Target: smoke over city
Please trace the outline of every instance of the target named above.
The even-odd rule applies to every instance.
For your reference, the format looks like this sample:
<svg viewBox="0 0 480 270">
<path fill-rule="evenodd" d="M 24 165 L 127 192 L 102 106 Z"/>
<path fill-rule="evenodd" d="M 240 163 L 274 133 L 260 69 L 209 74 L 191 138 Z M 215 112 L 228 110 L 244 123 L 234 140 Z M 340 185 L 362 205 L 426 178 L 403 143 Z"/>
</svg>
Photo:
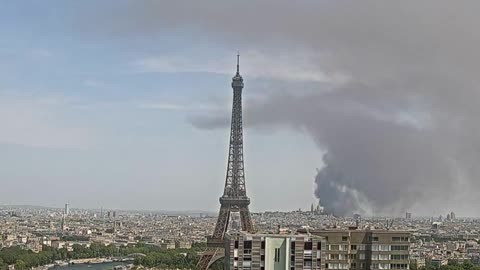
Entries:
<svg viewBox="0 0 480 270">
<path fill-rule="evenodd" d="M 480 168 L 477 164 L 480 159 L 480 97 L 478 72 L 480 68 L 480 32 L 473 27 L 480 25 L 480 18 L 476 13 L 480 3 L 473 1 L 459 3 L 448 1 L 404 1 L 400 2 L 358 1 L 335 2 L 329 1 L 302 2 L 282 1 L 263 1 L 254 6 L 211 1 L 210 4 L 189 2 L 191 13 L 180 4 L 169 3 L 169 9 L 165 9 L 152 2 L 149 8 L 139 12 L 135 26 L 144 31 L 152 31 L 153 23 L 181 26 L 188 22 L 237 49 L 239 45 L 246 48 L 244 63 L 257 60 L 248 58 L 249 50 L 273 61 L 284 60 L 260 68 L 272 74 L 291 74 L 287 83 L 277 77 L 253 80 L 254 68 L 243 68 L 246 84 L 246 128 L 287 128 L 308 134 L 325 155 L 323 161 L 318 159 L 318 174 L 313 167 L 311 177 L 315 176 L 315 194 L 327 210 L 339 215 L 360 214 L 399 214 L 408 209 L 424 213 L 444 207 L 468 214 L 475 214 L 474 199 L 480 192 Z M 194 126 L 204 129 L 228 127 L 228 113 L 220 118 L 216 115 L 193 116 L 190 120 Z M 241 9 L 244 17 L 233 20 L 224 14 L 234 14 Z M 169 14 L 184 14 L 178 20 Z M 163 12 L 171 9 L 179 12 Z M 273 13 L 272 6 L 278 7 Z"/>
</svg>

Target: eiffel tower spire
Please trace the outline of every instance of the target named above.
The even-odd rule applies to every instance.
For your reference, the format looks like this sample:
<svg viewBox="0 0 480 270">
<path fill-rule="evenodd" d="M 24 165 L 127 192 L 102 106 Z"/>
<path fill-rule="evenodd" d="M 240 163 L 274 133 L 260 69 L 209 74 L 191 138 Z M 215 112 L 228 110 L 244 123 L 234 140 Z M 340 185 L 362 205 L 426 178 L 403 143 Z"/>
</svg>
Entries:
<svg viewBox="0 0 480 270">
<path fill-rule="evenodd" d="M 240 55 L 238 51 L 237 53 L 237 68 L 236 75 L 240 76 L 238 75 L 240 75 L 239 70 L 239 59 Z"/>
<path fill-rule="evenodd" d="M 220 199 L 220 209 L 216 225 L 212 236 L 207 238 L 207 249 L 203 254 L 198 264 L 198 268 L 203 270 L 207 269 L 214 262 L 224 256 L 224 252 L 223 243 L 225 234 L 228 230 L 231 212 L 239 212 L 240 216 L 241 230 L 253 233 L 255 231 L 249 208 L 250 200 L 246 194 L 243 152 L 242 101 L 242 92 L 244 85 L 242 76 L 240 75 L 239 64 L 239 54 L 237 54 L 237 70 L 235 75 L 232 79 L 233 97 L 232 113 L 228 161 L 225 184 L 224 192 Z"/>
</svg>

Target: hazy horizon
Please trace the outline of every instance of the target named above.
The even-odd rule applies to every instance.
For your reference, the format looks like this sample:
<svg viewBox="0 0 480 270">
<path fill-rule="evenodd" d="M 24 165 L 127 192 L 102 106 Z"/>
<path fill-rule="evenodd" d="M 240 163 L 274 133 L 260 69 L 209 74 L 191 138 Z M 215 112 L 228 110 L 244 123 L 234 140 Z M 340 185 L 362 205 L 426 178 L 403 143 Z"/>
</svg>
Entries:
<svg viewBox="0 0 480 270">
<path fill-rule="evenodd" d="M 320 199 L 322 206 L 339 214 L 381 215 L 386 213 L 399 216 L 408 211 L 418 215 L 438 215 L 453 211 L 459 216 L 478 216 L 480 126 L 476 117 L 480 112 L 480 80 L 476 72 L 480 67 L 477 59 L 480 36 L 474 27 L 480 20 L 475 12 L 480 2 L 424 1 L 381 2 L 375 1 L 259 1 L 254 4 L 214 0 L 202 1 L 106 0 L 102 1 L 0 1 L 0 204 L 61 205 L 67 202 L 80 208 L 171 209 L 182 211 L 194 208 L 217 213 L 225 181 L 232 97 L 231 80 L 235 72 L 236 52 L 241 51 L 240 70 L 245 82 L 243 93 L 246 188 L 252 211 L 306 209 Z"/>
</svg>

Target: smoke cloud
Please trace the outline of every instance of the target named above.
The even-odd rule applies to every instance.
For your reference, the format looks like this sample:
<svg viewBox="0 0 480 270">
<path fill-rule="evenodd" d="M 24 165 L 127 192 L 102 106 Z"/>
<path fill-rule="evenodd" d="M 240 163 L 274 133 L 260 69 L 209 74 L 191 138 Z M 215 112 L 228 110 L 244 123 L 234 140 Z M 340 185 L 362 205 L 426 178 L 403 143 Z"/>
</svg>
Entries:
<svg viewBox="0 0 480 270">
<path fill-rule="evenodd" d="M 118 15 L 123 21 L 108 18 L 108 22 L 118 22 L 121 27 L 111 26 L 114 31 L 132 34 L 159 31 L 168 27 L 188 28 L 195 33 L 206 33 L 209 38 L 220 40 L 225 46 L 235 48 L 239 46 L 264 54 L 303 54 L 308 63 L 323 74 L 342 74 L 343 83 L 315 82 L 292 82 L 287 84 L 273 80 L 268 81 L 268 87 L 275 90 L 246 101 L 246 127 L 285 127 L 308 133 L 325 155 L 319 166 L 323 166 L 315 178 L 316 188 L 315 193 L 327 209 L 339 215 L 348 215 L 355 212 L 367 214 L 399 214 L 406 210 L 422 213 L 436 213 L 454 210 L 465 215 L 476 215 L 475 199 L 480 191 L 480 168 L 477 164 L 480 159 L 480 97 L 478 72 L 480 68 L 480 32 L 477 28 L 480 18 L 476 13 L 480 6 L 479 1 L 260 1 L 255 3 L 216 1 L 161 3 L 147 0 L 141 7 L 127 8 Z M 228 114 L 220 118 L 214 115 L 192 118 L 191 122 L 195 127 L 208 129 L 228 126 Z M 266 83 L 249 82 L 246 74 L 247 92 L 254 92 Z"/>
</svg>

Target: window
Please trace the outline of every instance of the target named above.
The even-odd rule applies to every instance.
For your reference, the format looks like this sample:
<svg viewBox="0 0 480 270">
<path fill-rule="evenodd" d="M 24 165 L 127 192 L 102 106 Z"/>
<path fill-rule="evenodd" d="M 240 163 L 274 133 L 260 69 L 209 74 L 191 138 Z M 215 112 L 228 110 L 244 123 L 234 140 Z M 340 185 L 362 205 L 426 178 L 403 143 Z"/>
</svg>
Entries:
<svg viewBox="0 0 480 270">
<path fill-rule="evenodd" d="M 312 261 L 310 260 L 304 260 L 304 267 L 312 267 Z"/>
<path fill-rule="evenodd" d="M 392 245 L 391 248 L 392 251 L 407 250 L 408 250 L 408 247 L 410 246 L 406 245 Z"/>
<path fill-rule="evenodd" d="M 358 245 L 358 250 L 362 250 L 362 251 L 366 250 L 366 245 Z"/>
<path fill-rule="evenodd" d="M 357 254 L 349 254 L 349 259 L 355 260 L 356 258 L 357 260 Z"/>
<path fill-rule="evenodd" d="M 261 255 L 261 261 L 264 261 L 265 259 L 265 255 Z"/>
<path fill-rule="evenodd" d="M 374 263 L 372 264 L 371 265 L 370 269 L 378 269 L 378 264 Z"/>
<path fill-rule="evenodd" d="M 329 254 L 329 259 L 332 260 L 339 260 L 339 254 Z"/>
<path fill-rule="evenodd" d="M 239 247 L 239 241 L 237 241 L 239 240 L 235 241 L 234 247 L 237 248 Z"/>
<path fill-rule="evenodd" d="M 408 269 L 408 264 L 391 264 L 390 267 L 390 269 Z"/>
<path fill-rule="evenodd" d="M 251 240 L 249 241 L 244 241 L 244 249 L 251 249 L 252 247 L 252 241 Z"/>
<path fill-rule="evenodd" d="M 379 240 L 378 236 L 371 236 L 370 235 L 369 240 L 373 242 L 378 242 Z"/>
<path fill-rule="evenodd" d="M 382 251 L 390 251 L 390 245 L 379 245 L 379 250 Z"/>
<path fill-rule="evenodd" d="M 265 249 L 265 241 L 262 241 L 261 244 L 261 249 Z"/>
<path fill-rule="evenodd" d="M 291 243 L 291 249 L 294 250 L 295 250 L 295 243 L 293 240 Z"/>
<path fill-rule="evenodd" d="M 312 250 L 312 242 L 305 242 L 304 245 L 304 250 Z"/>
<path fill-rule="evenodd" d="M 391 260 L 407 260 L 409 259 L 409 255 L 405 254 L 400 255 L 396 254 L 392 254 L 391 256 Z"/>
<path fill-rule="evenodd" d="M 356 250 L 357 249 L 357 245 L 351 245 L 351 250 Z"/>
<path fill-rule="evenodd" d="M 378 260 L 379 258 L 378 254 L 372 254 L 371 259 L 374 260 Z"/>
<path fill-rule="evenodd" d="M 359 255 L 359 259 L 361 260 L 365 260 L 365 254 L 364 253 L 360 253 Z M 362 268 L 364 268 L 363 266 Z"/>
<path fill-rule="evenodd" d="M 345 263 L 328 263 L 326 268 L 329 269 L 349 269 L 349 264 Z"/>
<path fill-rule="evenodd" d="M 379 260 L 389 260 L 390 258 L 388 257 L 391 257 L 387 254 L 379 254 Z M 382 269 L 386 269 L 388 268 L 384 268 Z"/>
<path fill-rule="evenodd" d="M 348 241 L 348 236 L 342 236 L 342 241 Z"/>
<path fill-rule="evenodd" d="M 317 250 L 321 250 L 321 242 L 318 242 L 317 245 Z"/>
<path fill-rule="evenodd" d="M 329 245 L 329 250 L 339 250 L 339 245 Z"/>
<path fill-rule="evenodd" d="M 379 251 L 379 245 L 373 244 L 375 245 L 370 246 L 373 248 L 370 250 L 375 251 Z"/>
<path fill-rule="evenodd" d="M 381 263 L 377 266 L 379 266 L 379 269 L 390 269 L 390 264 Z"/>
<path fill-rule="evenodd" d="M 408 242 L 409 240 L 409 238 L 407 237 L 392 237 L 392 242 Z"/>
<path fill-rule="evenodd" d="M 276 262 L 280 262 L 280 250 L 279 248 L 275 248 L 274 261 Z"/>
<path fill-rule="evenodd" d="M 350 268 L 353 269 L 357 268 L 356 265 L 355 261 L 354 263 L 352 263 L 350 264 Z"/>
</svg>

